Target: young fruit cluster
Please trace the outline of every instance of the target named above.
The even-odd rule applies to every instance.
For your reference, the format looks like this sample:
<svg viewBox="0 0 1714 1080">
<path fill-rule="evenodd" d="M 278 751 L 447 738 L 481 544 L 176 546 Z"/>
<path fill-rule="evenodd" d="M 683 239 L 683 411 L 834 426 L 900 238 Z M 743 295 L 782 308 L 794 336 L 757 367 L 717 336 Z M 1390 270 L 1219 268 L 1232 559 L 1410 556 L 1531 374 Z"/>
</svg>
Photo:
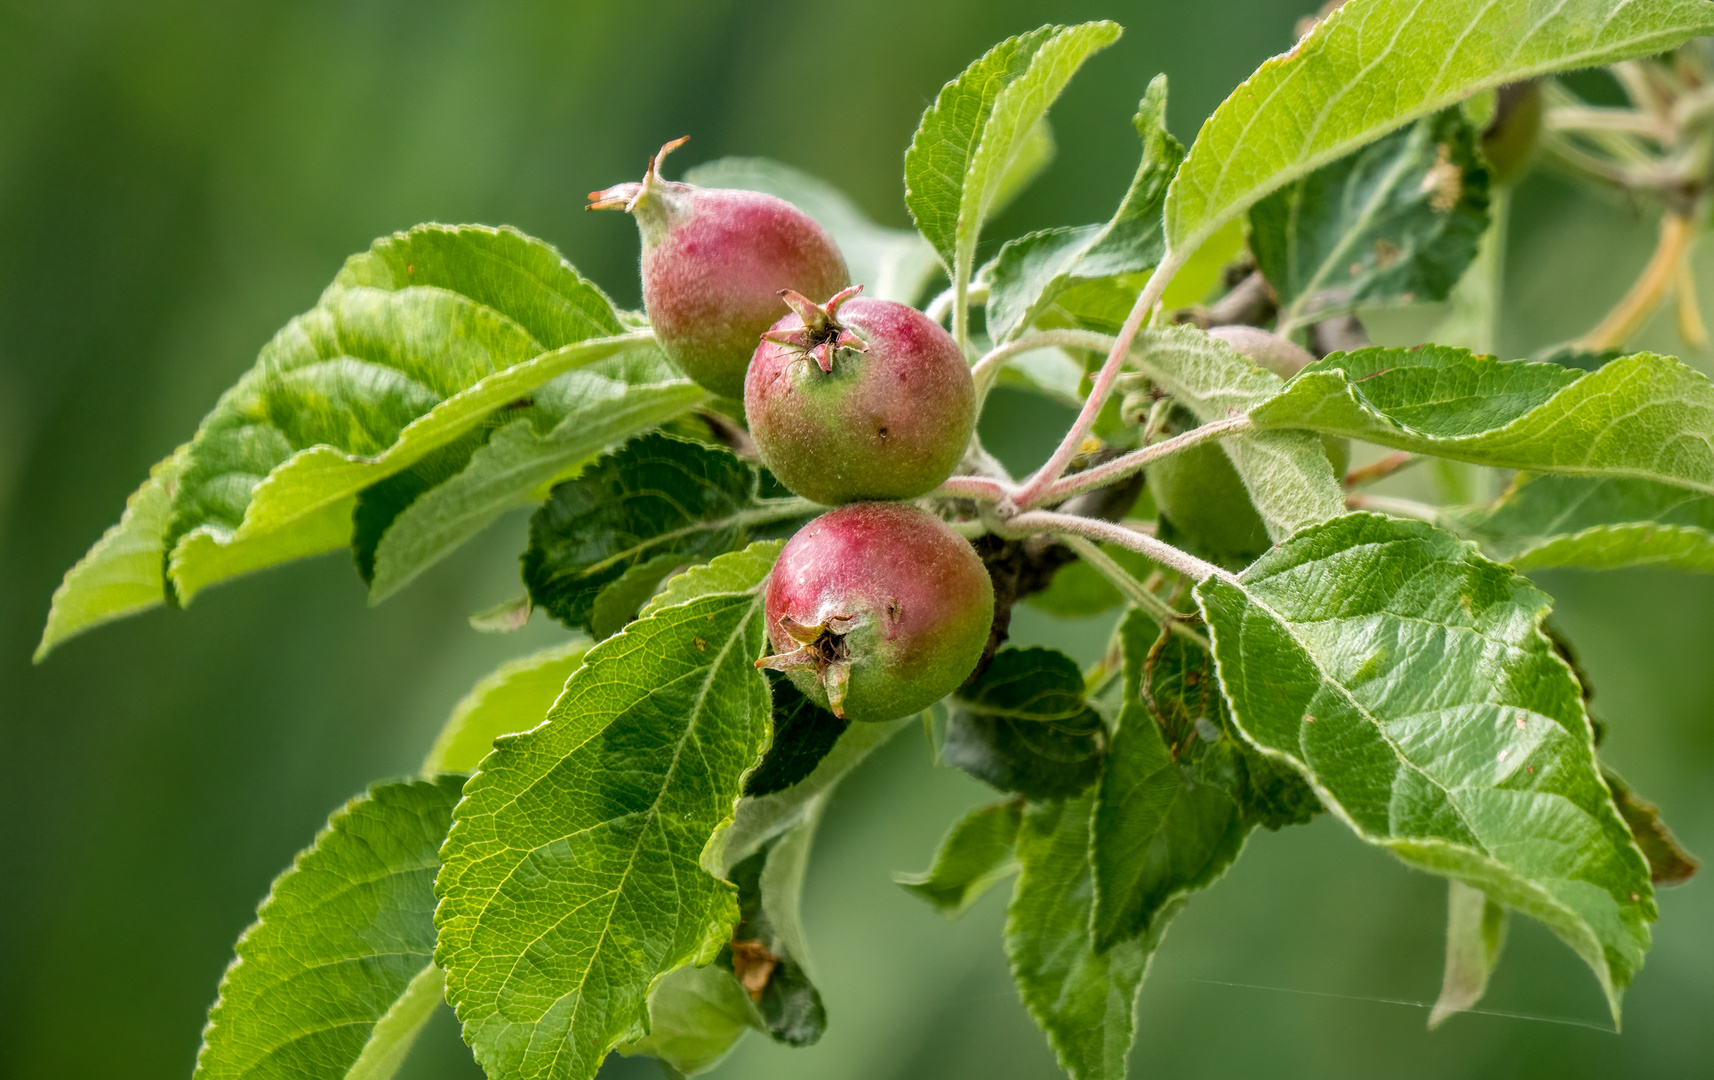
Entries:
<svg viewBox="0 0 1714 1080">
<path fill-rule="evenodd" d="M 771 652 L 756 664 L 786 673 L 807 696 L 843 718 L 885 722 L 920 710 L 954 690 L 973 670 L 989 637 L 994 595 L 987 571 L 969 543 L 927 511 L 899 501 L 922 497 L 945 481 L 963 458 L 975 426 L 975 386 L 960 347 L 940 325 L 909 305 L 859 296 L 835 242 L 818 224 L 783 200 L 756 192 L 704 189 L 659 178 L 660 162 L 680 139 L 652 158 L 643 180 L 591 194 L 591 209 L 622 208 L 636 217 L 643 242 L 641 266 L 645 308 L 660 346 L 686 375 L 718 395 L 743 397 L 745 418 L 761 459 L 781 482 L 801 497 L 837 507 L 806 525 L 785 546 L 768 581 L 765 607 Z"/>
</svg>

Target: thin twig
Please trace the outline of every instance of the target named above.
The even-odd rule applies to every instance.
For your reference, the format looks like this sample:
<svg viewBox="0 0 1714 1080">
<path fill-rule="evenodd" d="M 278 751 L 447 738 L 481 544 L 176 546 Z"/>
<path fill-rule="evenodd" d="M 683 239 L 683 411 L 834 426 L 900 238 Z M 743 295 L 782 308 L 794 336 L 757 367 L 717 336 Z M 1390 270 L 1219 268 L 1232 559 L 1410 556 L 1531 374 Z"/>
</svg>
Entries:
<svg viewBox="0 0 1714 1080">
<path fill-rule="evenodd" d="M 1346 488 L 1353 488 L 1382 480 L 1410 466 L 1420 463 L 1424 458 L 1409 451 L 1398 451 L 1367 465 L 1350 470 L 1344 477 L 1343 484 Z"/>
<path fill-rule="evenodd" d="M 1205 649 L 1212 648 L 1207 638 L 1193 629 L 1188 623 L 1196 617 L 1174 608 L 1165 600 L 1149 589 L 1101 549 L 1097 543 L 1080 536 L 1068 535 L 1060 539 L 1105 577 L 1132 603 L 1145 610 L 1164 628 L 1177 633 Z"/>
<path fill-rule="evenodd" d="M 1006 532 L 1017 535 L 1040 533 L 1079 535 L 1103 542 L 1110 542 L 1134 551 L 1198 581 L 1214 576 L 1236 583 L 1236 576 L 1225 570 L 1153 537 L 1112 522 L 1050 511 L 1032 510 L 1017 514 L 1005 523 Z"/>
<path fill-rule="evenodd" d="M 1662 217 L 1657 245 L 1647 265 L 1625 295 L 1600 323 L 1578 342 L 1578 348 L 1593 352 L 1619 347 L 1642 326 L 1661 304 L 1679 272 L 1681 263 L 1695 235 L 1695 226 L 1691 219 L 1670 210 Z"/>
<path fill-rule="evenodd" d="M 1664 144 L 1675 136 L 1671 125 L 1656 116 L 1625 108 L 1586 106 L 1566 106 L 1550 110 L 1544 120 L 1549 130 L 1570 131 L 1615 131 L 1644 136 Z"/>
<path fill-rule="evenodd" d="M 1255 426 L 1246 415 L 1206 425 L 1128 453 L 1106 463 L 1065 477 L 1048 486 L 1031 505 L 1056 503 L 1082 492 L 1095 489 L 1129 476 L 1153 461 L 1207 441 L 1250 430 Z"/>
<path fill-rule="evenodd" d="M 1135 339 L 1168 285 L 1188 255 L 1187 250 L 1184 255 L 1170 253 L 1150 276 L 1133 306 L 1102 367 L 1096 376 L 1091 390 L 1077 419 L 1049 460 L 1024 483 L 1017 497 L 1019 505 L 1029 505 L 1038 499 L 1043 489 L 1059 478 L 1078 451 L 1106 401 Z"/>
<path fill-rule="evenodd" d="M 970 370 L 976 385 L 978 401 L 982 400 L 1004 363 L 1014 357 L 1039 349 L 1059 347 L 1081 348 L 1102 351 L 1110 349 L 1115 339 L 1111 336 L 1091 331 L 1071 329 L 1056 329 L 1032 334 L 998 346 L 988 352 Z"/>
<path fill-rule="evenodd" d="M 1345 503 L 1349 510 L 1367 510 L 1399 517 L 1412 518 L 1438 524 L 1440 517 L 1440 508 L 1419 501 L 1379 495 L 1353 495 L 1346 496 Z"/>
</svg>

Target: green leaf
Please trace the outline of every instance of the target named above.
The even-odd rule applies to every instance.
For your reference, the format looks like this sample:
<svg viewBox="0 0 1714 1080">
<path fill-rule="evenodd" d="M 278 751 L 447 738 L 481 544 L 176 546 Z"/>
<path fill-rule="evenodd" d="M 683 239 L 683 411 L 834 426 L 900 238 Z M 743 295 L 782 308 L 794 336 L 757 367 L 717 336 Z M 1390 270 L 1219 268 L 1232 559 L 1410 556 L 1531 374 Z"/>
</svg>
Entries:
<svg viewBox="0 0 1714 1080">
<path fill-rule="evenodd" d="M 472 431 L 503 405 L 531 409 L 530 394 L 568 371 L 649 341 L 647 331 L 627 332 L 607 299 L 546 245 L 513 231 L 471 227 L 422 226 L 376 242 L 371 252 L 353 257 L 313 310 L 293 320 L 263 349 L 254 368 L 227 392 L 199 428 L 174 499 L 169 573 L 182 602 L 218 580 L 349 543 L 355 494 Z"/>
<path fill-rule="evenodd" d="M 752 663 L 762 650 L 764 566 L 761 572 L 654 613 L 590 650 L 541 727 L 501 739 L 468 785 L 443 853 L 445 867 L 436 883 L 437 960 L 448 973 L 447 992 L 479 1061 L 491 1075 L 593 1078 L 608 1050 L 644 1035 L 647 995 L 657 979 L 684 964 L 707 964 L 726 941 L 739 914 L 731 888 L 698 863 L 714 831 L 735 812 L 741 777 L 766 747 L 769 709 L 767 682 Z"/>
<path fill-rule="evenodd" d="M 1075 662 L 1063 653 L 1046 648 L 1002 649 L 979 677 L 959 689 L 953 697 L 954 707 L 941 752 L 941 763 L 957 767 L 1001 791 L 1021 794 L 1030 799 L 1053 799 L 1072 795 L 1093 783 L 1099 773 L 1106 740 L 1102 719 L 1084 699 L 1084 680 Z"/>
<path fill-rule="evenodd" d="M 825 180 L 772 160 L 761 158 L 726 157 L 697 166 L 685 172 L 683 181 L 709 188 L 732 188 L 764 192 L 786 200 L 821 224 L 834 238 L 846 260 L 852 281 L 864 285 L 864 296 L 914 305 L 939 269 L 939 261 L 932 247 L 916 231 L 879 226 L 870 220 L 847 195 Z"/>
<path fill-rule="evenodd" d="M 1267 428 L 1305 428 L 1477 464 L 1590 477 L 1619 477 L 1669 484 L 1703 494 L 1714 494 L 1714 383 L 1681 361 L 1648 353 L 1633 354 L 1588 373 L 1549 364 L 1497 360 L 1446 347 L 1426 345 L 1413 349 L 1373 348 L 1331 355 L 1301 371 L 1282 392 L 1249 411 L 1253 421 Z"/>
<path fill-rule="evenodd" d="M 1450 508 L 1442 512 L 1441 523 L 1463 536 L 1478 541 L 1489 556 L 1523 570 L 1563 567 L 1609 569 L 1632 566 L 1658 566 L 1687 571 L 1714 572 L 1714 498 L 1665 484 L 1629 479 L 1601 479 L 1521 473 L 1497 502 L 1488 506 Z"/>
<path fill-rule="evenodd" d="M 586 640 L 572 640 L 508 662 L 478 682 L 464 698 L 457 703 L 422 766 L 423 774 L 473 771 L 492 748 L 495 738 L 528 730 L 543 721 L 571 675 L 580 666 L 590 646 Z"/>
<path fill-rule="evenodd" d="M 534 409 L 540 417 L 517 419 L 498 429 L 461 472 L 421 495 L 392 522 L 377 547 L 369 601 L 375 604 L 397 592 L 417 576 L 507 512 L 543 499 L 554 482 L 574 473 L 598 453 L 646 429 L 652 428 L 707 400 L 709 394 L 679 373 L 657 348 L 631 350 L 563 377 L 536 392 Z"/>
<path fill-rule="evenodd" d="M 577 478 L 558 485 L 531 519 L 529 546 L 522 557 L 522 576 L 534 604 L 569 626 L 585 628 L 598 638 L 609 635 L 629 620 L 673 570 L 745 547 L 756 529 L 803 517 L 816 508 L 802 499 L 762 499 L 759 472 L 729 451 L 656 432 L 642 436 L 585 468 Z"/>
<path fill-rule="evenodd" d="M 948 917 L 958 917 L 989 888 L 1018 870 L 1014 853 L 1023 813 L 1022 800 L 1008 799 L 973 809 L 957 822 L 942 841 L 927 871 L 916 874 L 894 873 L 894 881 L 931 904 Z"/>
<path fill-rule="evenodd" d="M 385 1080 L 394 1075 L 421 1027 L 441 999 L 442 977 L 430 959 L 435 946 L 433 881 L 439 865 L 438 854 L 464 777 L 445 776 L 432 780 L 377 785 L 332 816 L 327 827 L 274 884 L 254 923 L 241 937 L 209 1018 L 195 1073 L 197 1080 L 277 1077 L 283 1080 Z"/>
<path fill-rule="evenodd" d="M 1714 31 L 1714 10 L 1703 0 L 1594 0 L 1549 4 L 1528 0 L 1348 0 L 1286 53 L 1267 60 L 1221 104 L 1204 124 L 1168 196 L 1165 214 L 1170 249 L 1186 255 L 1218 228 L 1270 192 L 1419 117 L 1435 113 L 1480 90 L 1552 72 L 1601 65 L 1667 50 L 1694 36 Z"/>
<path fill-rule="evenodd" d="M 1649 865 L 1651 882 L 1659 887 L 1686 883 L 1699 869 L 1699 862 L 1682 847 L 1665 823 L 1658 808 L 1640 797 L 1614 772 L 1603 768 L 1603 776 L 1614 797 L 1615 803 Z"/>
<path fill-rule="evenodd" d="M 1448 109 L 1389 135 L 1274 192 L 1251 208 L 1251 250 L 1280 301 L 1279 332 L 1284 334 L 1306 324 L 1368 306 L 1445 300 L 1473 259 L 1488 222 L 1488 177 L 1476 146 L 1476 133 L 1458 109 Z"/>
<path fill-rule="evenodd" d="M 808 777 L 837 744 L 851 722 L 819 706 L 800 691 L 786 676 L 768 671 L 773 701 L 772 717 L 773 738 L 768 750 L 756 767 L 745 779 L 743 791 L 746 796 L 762 796 L 784 791 Z"/>
<path fill-rule="evenodd" d="M 1437 1028 L 1454 1014 L 1471 1008 L 1482 998 L 1503 944 L 1507 922 L 1505 909 L 1480 890 L 1455 879 L 1448 882 L 1448 913 L 1445 962 L 1442 989 L 1428 1020 L 1430 1030 Z"/>
<path fill-rule="evenodd" d="M 825 1030 L 827 1013 L 809 975 L 799 911 L 803 879 L 822 801 L 818 799 L 806 818 L 730 868 L 727 877 L 737 886 L 741 916 L 728 944 L 720 953 L 719 964 L 731 968 L 757 1004 L 762 1029 L 778 1042 L 799 1047 L 814 1044 Z"/>
<path fill-rule="evenodd" d="M 1224 735 L 1219 694 L 1211 656 L 1179 634 L 1162 634 L 1154 621 L 1140 611 L 1132 611 L 1120 628 L 1124 656 L 1124 701 L 1097 792 L 1092 827 L 1094 902 L 1092 928 L 1098 949 L 1150 933 L 1158 915 L 1172 910 L 1191 891 L 1209 886 L 1236 860 L 1253 825 L 1234 799 L 1243 782 L 1243 761 L 1237 744 Z"/>
<path fill-rule="evenodd" d="M 1179 899 L 1157 915 L 1152 933 L 1097 951 L 1090 929 L 1093 889 L 1089 850 L 1093 791 L 1072 799 L 1027 806 L 1018 840 L 1019 876 L 1006 920 L 1005 945 L 1014 978 L 1026 1008 L 1045 1032 L 1062 1068 L 1075 1080 L 1123 1080 L 1127 1055 L 1135 1034 L 1135 1000 L 1151 956 L 1172 916 L 1183 906 Z"/>
<path fill-rule="evenodd" d="M 60 643 L 98 625 L 160 606 L 165 602 L 163 552 L 171 517 L 172 492 L 188 458 L 189 446 L 183 446 L 151 469 L 149 479 L 129 497 L 121 518 L 67 574 L 53 596 L 49 615 L 32 662 L 39 663 Z"/>
<path fill-rule="evenodd" d="M 640 1039 L 617 1046 L 618 1052 L 627 1056 L 644 1055 L 658 1059 L 682 1075 L 691 1076 L 710 1070 L 722 1061 L 746 1031 L 759 1023 L 754 1005 L 733 974 L 727 968 L 711 965 L 703 967 L 682 967 L 664 976 L 648 998 L 649 1033 Z"/>
<path fill-rule="evenodd" d="M 1006 174 L 1016 157 L 1031 145 L 1034 127 L 1086 57 L 1116 41 L 1122 30 L 1112 22 L 1095 22 L 1072 27 L 1047 26 L 998 44 L 942 89 L 935 103 L 924 114 L 905 158 L 906 203 L 922 235 L 932 244 L 960 290 L 970 278 L 979 231 L 998 200 Z"/>
<path fill-rule="evenodd" d="M 988 332 L 997 343 L 1017 338 L 1074 281 L 1101 279 L 1150 271 L 1165 253 L 1160 214 L 1167 186 L 1183 158 L 1183 147 L 1165 130 L 1166 81 L 1164 74 L 1152 80 L 1133 122 L 1144 143 L 1142 161 L 1114 217 L 1104 225 L 1050 229 L 1009 241 L 981 274 L 989 286 L 986 320 Z"/>
<path fill-rule="evenodd" d="M 1280 378 L 1258 367 L 1224 343 L 1189 325 L 1141 332 L 1129 362 L 1206 425 L 1244 413 L 1280 393 Z M 1220 442 L 1239 474 L 1272 538 L 1277 542 L 1299 529 L 1344 513 L 1344 496 L 1321 441 L 1296 432 L 1264 431 L 1227 437 Z"/>
<path fill-rule="evenodd" d="M 1363 838 L 1416 867 L 1460 880 L 1547 924 L 1595 970 L 1617 1018 L 1620 994 L 1642 963 L 1656 909 L 1646 865 L 1599 774 L 1579 685 L 1540 628 L 1549 599 L 1525 581 L 1429 524 L 1354 513 L 1300 533 L 1253 564 L 1237 582 L 1211 577 L 1196 587 L 1234 721 L 1251 744 L 1302 771 L 1327 806 Z"/>
</svg>

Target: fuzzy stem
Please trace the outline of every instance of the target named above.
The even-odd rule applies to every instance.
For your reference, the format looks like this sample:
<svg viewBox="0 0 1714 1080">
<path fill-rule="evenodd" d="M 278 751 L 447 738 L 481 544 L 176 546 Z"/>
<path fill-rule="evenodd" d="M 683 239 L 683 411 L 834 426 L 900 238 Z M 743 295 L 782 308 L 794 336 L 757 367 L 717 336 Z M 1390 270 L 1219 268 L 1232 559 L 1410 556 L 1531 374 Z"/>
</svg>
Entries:
<svg viewBox="0 0 1714 1080">
<path fill-rule="evenodd" d="M 1440 508 L 1414 500 L 1380 495 L 1353 495 L 1346 496 L 1345 503 L 1349 510 L 1367 510 L 1399 517 L 1410 518 L 1436 523 L 1440 520 Z"/>
<path fill-rule="evenodd" d="M 932 320 L 943 325 L 952 309 L 955 298 L 955 291 L 949 287 L 934 298 L 922 311 Z M 986 303 L 989 291 L 987 286 L 978 283 L 968 286 L 966 296 L 966 305 Z"/>
<path fill-rule="evenodd" d="M 1679 272 L 1680 265 L 1695 235 L 1695 227 L 1690 218 L 1669 210 L 1661 220 L 1659 238 L 1654 252 L 1642 273 L 1620 301 L 1601 322 L 1578 342 L 1578 348 L 1593 352 L 1619 347 L 1646 322 L 1661 304 Z"/>
<path fill-rule="evenodd" d="M 1105 577 L 1132 603 L 1145 610 L 1164 628 L 1177 633 L 1205 649 L 1211 648 L 1208 639 L 1187 625 L 1192 616 L 1179 611 L 1148 588 L 1102 550 L 1098 544 L 1081 536 L 1070 535 L 1062 538 L 1063 542 Z"/>
<path fill-rule="evenodd" d="M 1100 487 L 1129 476 L 1151 462 L 1206 441 L 1252 430 L 1254 425 L 1247 416 L 1239 416 L 1206 425 L 1131 452 L 1106 463 L 1063 478 L 1048 486 L 1036 499 L 1035 504 L 1056 503 L 1077 494 Z"/>
<path fill-rule="evenodd" d="M 980 359 L 971 369 L 979 402 L 983 400 L 1004 363 L 1016 356 L 1039 349 L 1057 347 L 1083 348 L 1102 351 L 1110 349 L 1115 339 L 1111 336 L 1091 331 L 1071 329 L 1059 329 L 1038 332 L 995 347 Z"/>
<path fill-rule="evenodd" d="M 953 295 L 952 316 L 952 335 L 957 342 L 963 355 L 967 358 L 971 350 L 969 331 L 969 301 L 970 271 L 968 266 L 961 263 L 955 271 L 952 288 Z"/>
<path fill-rule="evenodd" d="M 1133 306 L 1102 367 L 1095 378 L 1092 388 L 1076 421 L 1048 461 L 1024 483 L 1017 497 L 1017 505 L 1028 505 L 1038 500 L 1042 490 L 1059 478 L 1078 451 L 1110 394 L 1132 344 L 1174 275 L 1184 262 L 1186 256 L 1171 252 L 1150 276 Z"/>
<path fill-rule="evenodd" d="M 929 497 L 942 497 L 963 498 L 991 502 L 996 502 L 1005 497 L 1012 490 L 1011 486 L 995 479 L 973 476 L 954 476 L 949 478 L 933 491 L 929 493 Z"/>
<path fill-rule="evenodd" d="M 1083 536 L 1102 542 L 1110 542 L 1134 551 L 1198 581 L 1214 576 L 1236 582 L 1236 576 L 1227 571 L 1144 533 L 1108 521 L 1049 511 L 1032 510 L 1014 515 L 1006 524 L 1007 532 L 1016 534 L 1049 533 Z"/>
</svg>

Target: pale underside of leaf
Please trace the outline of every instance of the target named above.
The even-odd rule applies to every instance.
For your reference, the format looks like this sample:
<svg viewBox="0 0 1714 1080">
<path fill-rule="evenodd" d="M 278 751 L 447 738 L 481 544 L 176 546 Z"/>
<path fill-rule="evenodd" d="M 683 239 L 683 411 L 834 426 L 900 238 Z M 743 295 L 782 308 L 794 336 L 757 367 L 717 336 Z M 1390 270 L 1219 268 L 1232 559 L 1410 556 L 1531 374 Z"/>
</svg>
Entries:
<svg viewBox="0 0 1714 1080">
<path fill-rule="evenodd" d="M 1270 429 L 1298 428 L 1358 438 L 1396 448 L 1486 465 L 1575 476 L 1622 478 L 1675 486 L 1698 494 L 1714 494 L 1714 383 L 1678 359 L 1643 352 L 1618 359 L 1588 373 L 1551 364 L 1503 361 L 1442 346 L 1425 345 L 1415 349 L 1371 349 L 1332 355 L 1305 369 L 1279 394 L 1249 410 L 1253 422 Z"/>
<path fill-rule="evenodd" d="M 1422 869 L 1458 879 L 1546 923 L 1592 967 L 1617 1017 L 1620 993 L 1640 967 L 1656 911 L 1646 865 L 1595 766 L 1591 731 L 1576 681 L 1539 628 L 1548 601 L 1523 580 L 1428 524 L 1355 513 L 1304 532 L 1260 558 L 1236 583 L 1210 578 L 1196 589 L 1215 645 L 1220 678 L 1236 722 L 1252 745 L 1302 771 L 1326 805 L 1362 837 Z"/>
<path fill-rule="evenodd" d="M 1442 988 L 1428 1020 L 1429 1029 L 1437 1028 L 1454 1014 L 1472 1008 L 1483 996 L 1503 942 L 1506 918 L 1506 910 L 1491 900 L 1480 890 L 1455 879 L 1448 882 L 1448 908 L 1445 961 Z"/>
<path fill-rule="evenodd" d="M 479 1060 L 491 1074 L 592 1078 L 609 1048 L 642 1035 L 649 990 L 662 976 L 686 963 L 707 963 L 726 938 L 737 913 L 729 887 L 697 865 L 711 834 L 735 812 L 742 774 L 764 750 L 769 709 L 767 685 L 751 662 L 761 651 L 761 570 L 734 591 L 711 593 L 656 612 L 590 651 L 541 728 L 500 740 L 470 782 L 443 854 L 446 866 L 437 882 L 438 958 L 448 973 L 448 993 Z"/>
<path fill-rule="evenodd" d="M 1128 362 L 1205 424 L 1241 415 L 1279 392 L 1282 384 L 1276 375 L 1263 371 L 1224 343 L 1189 325 L 1163 330 L 1145 330 L 1139 335 Z M 1239 473 L 1272 538 L 1277 542 L 1299 529 L 1344 513 L 1344 496 L 1320 440 L 1294 432 L 1262 430 L 1224 438 L 1220 443 Z"/>
<path fill-rule="evenodd" d="M 1714 7 L 1702 0 L 1572 0 L 1549 4 L 1526 0 L 1348 0 L 1286 53 L 1268 60 L 1227 98 L 1204 124 L 1167 198 L 1166 217 L 1169 246 L 1176 255 L 1187 254 L 1227 221 L 1276 188 L 1408 122 L 1446 107 L 1478 91 L 1556 71 L 1600 65 L 1662 51 L 1714 28 Z"/>
</svg>

